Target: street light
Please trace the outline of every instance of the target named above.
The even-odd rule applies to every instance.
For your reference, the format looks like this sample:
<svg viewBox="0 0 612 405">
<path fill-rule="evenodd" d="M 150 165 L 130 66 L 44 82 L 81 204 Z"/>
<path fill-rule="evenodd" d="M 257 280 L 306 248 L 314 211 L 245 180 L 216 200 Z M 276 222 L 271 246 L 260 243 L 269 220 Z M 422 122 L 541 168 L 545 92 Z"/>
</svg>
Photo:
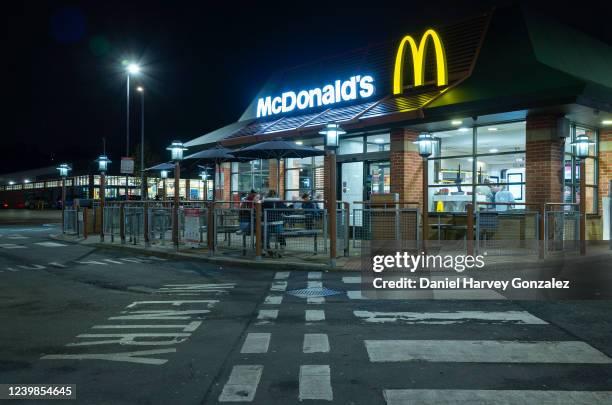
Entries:
<svg viewBox="0 0 612 405">
<path fill-rule="evenodd" d="M 101 155 L 95 160 L 98 164 L 98 168 L 101 174 L 100 179 L 100 189 L 99 193 L 100 197 L 100 216 L 101 220 L 100 233 L 100 241 L 104 243 L 104 216 L 105 194 L 105 174 L 108 168 L 108 166 L 111 162 L 105 154 Z"/>
<path fill-rule="evenodd" d="M 141 148 L 140 152 L 141 156 L 140 158 L 141 176 L 141 200 L 145 201 L 145 196 L 147 188 L 145 181 L 145 174 L 144 167 L 145 169 L 144 150 L 144 88 L 141 86 L 139 86 L 135 89 L 140 93 L 141 107 Z"/>
<path fill-rule="evenodd" d="M 422 165 L 423 169 L 422 182 L 423 206 L 422 221 L 422 239 L 423 251 L 425 252 L 427 248 L 427 243 L 429 226 L 428 222 L 429 218 L 428 187 L 428 157 L 432 154 L 434 138 L 430 133 L 421 133 L 414 142 L 414 143 L 418 145 L 418 152 L 422 159 Z"/>
<path fill-rule="evenodd" d="M 178 235 L 178 208 L 179 202 L 180 180 L 180 162 L 183 158 L 183 152 L 188 149 L 185 148 L 182 142 L 176 140 L 167 148 L 171 153 L 171 157 L 174 162 L 174 196 L 173 213 L 172 236 L 176 249 L 178 249 L 179 244 Z"/>
<path fill-rule="evenodd" d="M 337 252 L 336 253 L 337 245 L 336 241 L 337 235 L 337 224 L 336 219 L 337 213 L 336 192 L 337 194 L 336 179 L 336 150 L 339 145 L 339 136 L 347 133 L 337 123 L 328 123 L 324 129 L 318 133 L 323 135 L 327 152 L 330 179 L 329 184 L 328 199 L 329 225 L 329 231 L 331 236 L 330 253 L 330 266 L 335 268 Z"/>
<path fill-rule="evenodd" d="M 62 190 L 61 194 L 62 214 L 62 233 L 65 233 L 65 212 L 66 190 L 66 177 L 68 176 L 68 172 L 71 170 L 70 166 L 66 163 L 62 163 L 57 168 L 62 179 Z"/>
<path fill-rule="evenodd" d="M 126 72 L 127 81 L 126 82 L 126 157 L 129 157 L 130 153 L 130 134 L 129 136 L 130 128 L 129 120 L 130 118 L 130 75 L 135 75 L 139 74 L 141 69 L 139 65 L 135 63 L 127 63 Z M 126 174 L 126 186 L 125 191 L 126 197 L 126 201 L 128 200 L 129 190 L 129 176 L 130 175 Z"/>
<path fill-rule="evenodd" d="M 207 198 L 207 174 L 206 169 L 202 169 L 199 174 L 200 177 L 202 181 L 203 186 L 202 189 L 202 200 L 206 200 Z"/>
<path fill-rule="evenodd" d="M 161 170 L 160 173 L 160 177 L 162 180 L 162 194 L 161 198 L 162 200 L 166 200 L 166 180 L 168 176 L 168 171 L 166 170 Z"/>
<path fill-rule="evenodd" d="M 589 155 L 589 151 L 590 145 L 594 144 L 586 134 L 579 134 L 571 144 L 573 147 L 575 155 L 579 162 L 579 171 L 580 181 L 579 190 L 580 200 L 579 204 L 580 222 L 580 255 L 586 255 L 586 171 L 586 159 Z"/>
</svg>

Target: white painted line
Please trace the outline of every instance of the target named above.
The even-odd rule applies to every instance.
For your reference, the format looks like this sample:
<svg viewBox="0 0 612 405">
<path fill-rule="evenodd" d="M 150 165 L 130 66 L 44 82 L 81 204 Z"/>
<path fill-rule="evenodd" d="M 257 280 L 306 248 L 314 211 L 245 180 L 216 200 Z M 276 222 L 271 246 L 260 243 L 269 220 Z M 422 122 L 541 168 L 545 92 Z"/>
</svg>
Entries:
<svg viewBox="0 0 612 405">
<path fill-rule="evenodd" d="M 220 301 L 216 300 L 179 300 L 177 301 L 173 300 L 171 301 L 136 301 L 126 306 L 126 308 L 133 308 L 140 305 L 155 305 L 180 306 L 184 304 L 206 304 L 206 308 L 212 308 Z"/>
<path fill-rule="evenodd" d="M 219 402 L 250 402 L 254 399 L 258 385 L 260 381 L 263 370 L 263 365 L 238 365 L 233 367 L 229 378 L 223 389 L 222 393 L 219 397 Z"/>
<path fill-rule="evenodd" d="M 60 268 L 64 268 L 68 267 L 60 263 L 54 262 L 49 262 L 51 263 L 47 263 L 51 266 L 57 267 Z"/>
<path fill-rule="evenodd" d="M 333 401 L 333 394 L 331 385 L 330 366 L 328 365 L 300 365 L 299 384 L 299 400 L 322 400 Z"/>
<path fill-rule="evenodd" d="M 270 295 L 266 297 L 263 304 L 268 305 L 279 305 L 282 303 L 283 297 L 284 296 L 278 296 Z"/>
<path fill-rule="evenodd" d="M 358 299 L 356 300 L 364 299 L 362 296 L 361 291 L 359 290 L 354 290 L 350 291 L 347 291 L 347 295 L 349 299 Z"/>
<path fill-rule="evenodd" d="M 150 325 L 152 324 L 140 325 L 97 325 L 93 326 L 92 329 L 179 329 L 185 332 L 192 332 L 196 330 L 202 323 L 202 321 L 193 321 L 188 324 L 178 324 L 174 325 L 166 324 Z"/>
<path fill-rule="evenodd" d="M 536 317 L 526 311 L 470 311 L 436 312 L 381 312 L 359 311 L 353 311 L 354 315 L 359 318 L 363 318 L 364 321 L 371 323 L 408 323 L 431 324 L 448 324 L 465 323 L 475 321 L 484 321 L 488 322 L 542 325 L 548 324 L 547 322 Z"/>
<path fill-rule="evenodd" d="M 324 310 L 306 310 L 305 313 L 305 319 L 307 322 L 312 321 L 321 321 L 325 320 L 325 314 Z"/>
<path fill-rule="evenodd" d="M 279 280 L 284 280 L 288 278 L 290 274 L 290 272 L 286 271 L 284 272 L 276 272 L 275 275 L 274 279 Z"/>
<path fill-rule="evenodd" d="M 28 239 L 30 238 L 25 236 L 19 235 L 11 235 L 6 237 L 9 239 Z"/>
<path fill-rule="evenodd" d="M 268 321 L 272 321 L 276 319 L 278 316 L 279 311 L 277 310 L 259 310 L 257 319 L 264 322 Z"/>
<path fill-rule="evenodd" d="M 309 272 L 308 274 L 308 278 L 309 280 L 313 280 L 317 279 L 317 280 L 322 278 L 322 272 Z"/>
<path fill-rule="evenodd" d="M 25 270 L 41 270 L 47 268 L 44 266 L 34 264 L 36 265 L 18 265 L 16 266 Z"/>
<path fill-rule="evenodd" d="M 79 338 L 87 339 L 91 338 L 104 339 L 102 340 L 87 341 L 75 343 L 70 343 L 66 345 L 71 347 L 82 346 L 105 345 L 126 345 L 149 346 L 162 346 L 175 345 L 187 341 L 192 333 L 180 333 L 112 333 L 104 334 L 100 333 L 92 334 L 82 334 L 75 336 Z M 145 340 L 139 340 L 140 337 Z M 156 338 L 154 341 L 152 338 Z"/>
<path fill-rule="evenodd" d="M 35 242 L 34 244 L 45 247 L 63 247 L 68 245 L 60 243 L 54 242 Z"/>
<path fill-rule="evenodd" d="M 248 333 L 241 350 L 241 354 L 267 353 L 269 346 L 271 337 L 271 333 Z"/>
<path fill-rule="evenodd" d="M 612 363 L 612 359 L 583 341 L 568 341 L 552 342 L 548 341 L 532 342 L 481 340 L 366 340 L 365 345 L 371 362 L 423 361 L 440 362 L 522 363 L 565 363 L 588 364 L 607 364 Z"/>
<path fill-rule="evenodd" d="M 172 353 L 176 353 L 176 348 L 170 348 L 164 349 L 147 350 L 128 352 L 97 354 L 55 354 L 42 356 L 41 359 L 50 360 L 102 360 L 153 365 L 161 365 L 167 362 L 167 359 L 161 359 L 142 357 L 143 356 Z"/>
<path fill-rule="evenodd" d="M 320 281 L 308 281 L 307 286 L 309 288 L 322 288 L 322 282 Z"/>
<path fill-rule="evenodd" d="M 271 291 L 285 291 L 287 288 L 287 282 L 285 281 L 275 281 L 277 282 L 273 282 L 271 287 L 270 290 Z"/>
<path fill-rule="evenodd" d="M 398 390 L 384 390 L 383 392 L 387 405 L 407 405 L 412 404 L 435 405 L 452 403 L 461 405 L 476 404 L 504 404 L 511 405 L 534 404 L 580 405 L 612 403 L 612 391 L 548 391 L 526 390 L 472 390 L 450 389 L 402 389 Z"/>
<path fill-rule="evenodd" d="M 126 263 L 120 261 L 106 258 L 106 259 L 103 260 L 106 261 L 110 263 L 123 265 L 124 264 Z"/>
<path fill-rule="evenodd" d="M 326 353 L 330 351 L 328 336 L 327 334 L 305 334 L 303 344 L 303 353 Z"/>
<path fill-rule="evenodd" d="M 361 283 L 361 277 L 359 276 L 349 276 L 345 277 L 342 277 L 342 282 L 348 284 L 357 284 Z"/>
<path fill-rule="evenodd" d="M 325 303 L 325 298 L 323 297 L 307 297 L 307 303 L 310 304 L 321 304 Z"/>
<path fill-rule="evenodd" d="M 22 245 L 10 244 L 0 244 L 0 248 L 9 249 L 19 249 L 26 248 L 26 247 Z"/>
</svg>

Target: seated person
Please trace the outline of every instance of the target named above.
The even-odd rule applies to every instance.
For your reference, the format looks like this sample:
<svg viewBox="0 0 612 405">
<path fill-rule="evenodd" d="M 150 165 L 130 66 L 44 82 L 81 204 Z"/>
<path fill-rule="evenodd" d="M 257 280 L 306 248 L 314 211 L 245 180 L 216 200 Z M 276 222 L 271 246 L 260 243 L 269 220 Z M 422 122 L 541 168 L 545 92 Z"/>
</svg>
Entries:
<svg viewBox="0 0 612 405">
<path fill-rule="evenodd" d="M 287 208 L 285 204 L 278 198 L 275 190 L 269 190 L 262 203 L 262 209 L 267 220 L 267 229 L 268 235 L 276 234 L 281 246 L 286 246 L 286 240 L 282 234 L 283 230 L 283 218 L 284 212 L 279 209 Z M 266 245 L 266 249 L 270 250 L 270 237 L 267 237 Z M 267 214 L 265 210 L 269 210 Z"/>
<path fill-rule="evenodd" d="M 496 192 L 495 197 L 495 204 L 496 202 L 495 208 L 497 212 L 503 212 L 513 208 L 513 205 L 504 203 L 514 203 L 515 201 L 513 194 L 507 189 L 507 185 L 500 185 L 500 190 Z M 503 203 L 505 204 L 498 204 Z"/>
</svg>

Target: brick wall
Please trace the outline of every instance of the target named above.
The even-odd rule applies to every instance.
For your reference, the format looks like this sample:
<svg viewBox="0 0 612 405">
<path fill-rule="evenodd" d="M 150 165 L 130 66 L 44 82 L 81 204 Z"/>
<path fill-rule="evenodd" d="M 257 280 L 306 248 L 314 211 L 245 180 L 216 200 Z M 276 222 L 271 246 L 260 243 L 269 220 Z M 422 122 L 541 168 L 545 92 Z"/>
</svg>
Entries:
<svg viewBox="0 0 612 405">
<path fill-rule="evenodd" d="M 219 173 L 223 173 L 223 189 L 220 184 L 216 184 L 215 196 L 216 194 L 216 200 L 229 201 L 231 197 L 230 186 L 230 174 L 231 168 L 230 163 L 223 163 L 218 166 Z"/>
<path fill-rule="evenodd" d="M 418 155 L 417 145 L 413 144 L 419 133 L 401 128 L 391 129 L 390 138 L 390 187 L 391 193 L 398 193 L 400 201 L 423 201 L 422 189 L 423 173 L 422 158 Z"/>
<path fill-rule="evenodd" d="M 612 177 L 612 129 L 603 129 L 600 131 L 599 146 L 599 212 L 601 215 L 603 207 L 602 197 L 609 195 L 609 184 Z"/>
<path fill-rule="evenodd" d="M 564 138 L 558 138 L 556 130 L 558 116 L 528 116 L 526 124 L 526 200 L 527 204 L 536 204 L 540 205 L 545 202 L 562 202 L 563 190 Z"/>
<path fill-rule="evenodd" d="M 269 159 L 269 189 L 273 189 L 276 190 L 277 186 L 277 167 L 278 161 L 275 159 Z M 282 199 L 286 198 L 285 197 L 284 192 L 285 187 L 284 174 L 284 162 L 282 159 L 280 162 L 280 179 L 278 197 Z"/>
</svg>

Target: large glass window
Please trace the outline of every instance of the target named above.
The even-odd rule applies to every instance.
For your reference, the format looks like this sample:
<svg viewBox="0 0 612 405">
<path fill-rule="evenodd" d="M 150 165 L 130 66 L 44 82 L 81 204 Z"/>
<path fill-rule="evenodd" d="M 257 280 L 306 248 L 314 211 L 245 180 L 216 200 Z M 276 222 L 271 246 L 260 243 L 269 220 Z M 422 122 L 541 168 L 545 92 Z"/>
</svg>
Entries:
<svg viewBox="0 0 612 405">
<path fill-rule="evenodd" d="M 269 183 L 269 160 L 254 160 L 249 162 L 235 162 L 231 164 L 231 184 L 232 194 L 235 195 L 246 194 L 252 189 L 262 194 L 267 192 L 270 186 Z"/>
<path fill-rule="evenodd" d="M 308 193 L 314 199 L 322 199 L 323 195 L 324 181 L 323 156 L 312 157 L 300 159 L 290 158 L 285 160 L 285 200 L 299 200 L 304 193 Z"/>
<path fill-rule="evenodd" d="M 579 126 L 571 125 L 571 136 L 566 139 L 565 151 L 564 190 L 564 202 L 571 203 L 580 203 L 580 164 L 579 159 L 575 156 L 574 149 L 571 144 L 579 135 L 587 135 L 593 143 L 589 149 L 589 155 L 585 162 L 586 200 L 586 213 L 598 213 L 598 133 L 594 130 Z"/>
<path fill-rule="evenodd" d="M 428 163 L 429 189 L 429 211 L 465 211 L 468 202 L 480 202 L 480 208 L 504 210 L 507 206 L 494 206 L 493 203 L 497 201 L 517 203 L 525 203 L 525 121 L 478 127 L 475 132 L 472 128 L 462 128 L 434 133 L 435 142 L 432 155 Z M 521 209 L 525 206 L 519 205 L 512 208 Z"/>
</svg>

